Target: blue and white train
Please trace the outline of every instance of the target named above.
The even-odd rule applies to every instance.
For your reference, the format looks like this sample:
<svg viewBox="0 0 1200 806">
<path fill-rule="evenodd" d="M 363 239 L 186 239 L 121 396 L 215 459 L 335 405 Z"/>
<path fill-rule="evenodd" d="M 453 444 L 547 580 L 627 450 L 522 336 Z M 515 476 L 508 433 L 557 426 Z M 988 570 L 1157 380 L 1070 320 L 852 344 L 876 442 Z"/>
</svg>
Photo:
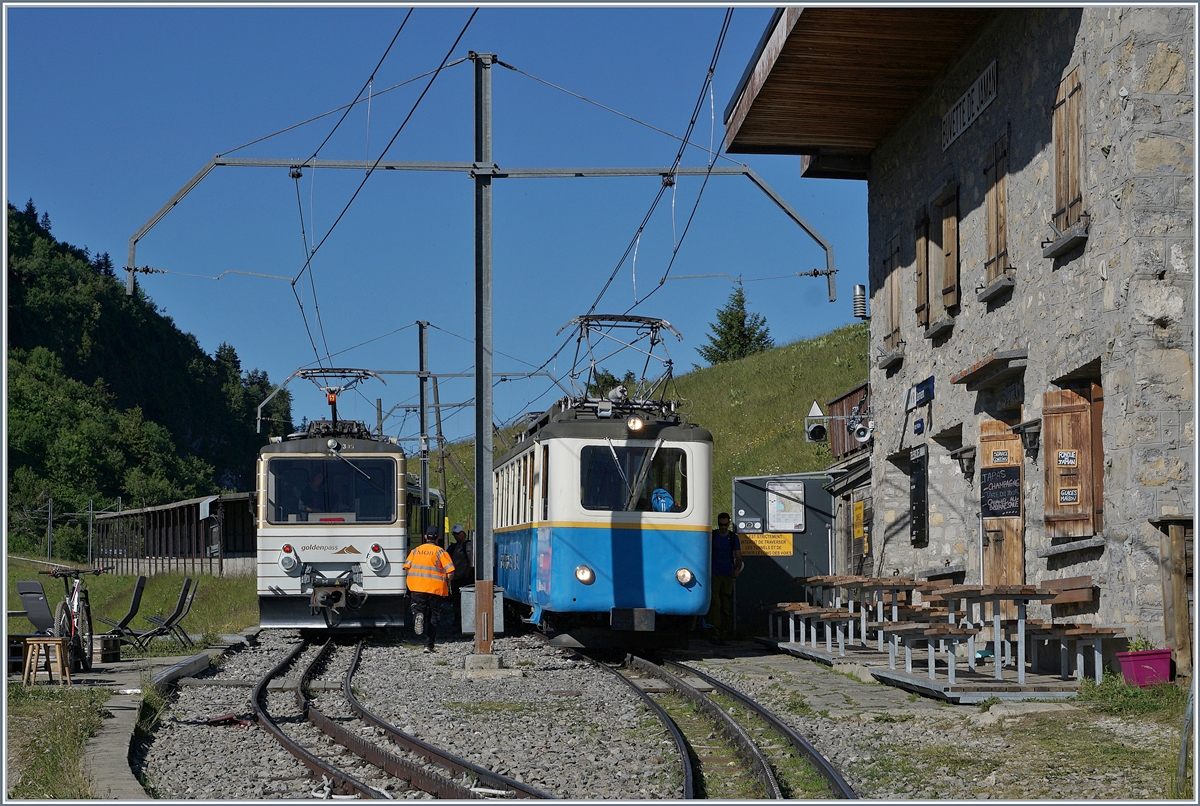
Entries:
<svg viewBox="0 0 1200 806">
<path fill-rule="evenodd" d="M 563 398 L 520 434 L 518 443 L 494 464 L 495 578 L 511 608 L 563 644 L 600 645 L 627 642 L 641 633 L 642 638 L 684 633 L 709 608 L 711 483 L 713 442 L 709 431 L 681 419 L 673 401 L 624 400 L 620 393 L 612 399 Z"/>
</svg>

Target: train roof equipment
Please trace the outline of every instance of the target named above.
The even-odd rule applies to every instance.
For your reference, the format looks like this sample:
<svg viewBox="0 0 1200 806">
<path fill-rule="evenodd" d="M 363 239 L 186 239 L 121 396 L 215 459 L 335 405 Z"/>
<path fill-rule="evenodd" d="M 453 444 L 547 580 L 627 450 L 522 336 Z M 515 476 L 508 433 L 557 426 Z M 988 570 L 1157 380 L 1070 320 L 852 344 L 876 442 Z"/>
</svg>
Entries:
<svg viewBox="0 0 1200 806">
<path fill-rule="evenodd" d="M 556 424 L 570 422 L 569 430 L 573 435 L 617 436 L 653 439 L 663 435 L 663 428 L 670 428 L 673 438 L 704 439 L 709 432 L 686 424 L 678 411 L 679 399 L 667 397 L 668 386 L 673 382 L 673 364 L 665 348 L 663 330 L 682 341 L 682 335 L 667 320 L 644 316 L 592 314 L 573 318 L 558 333 L 572 327 L 578 328 L 576 355 L 569 377 L 575 392 L 558 400 L 543 412 L 529 412 L 527 424 L 510 453 L 518 452 L 526 439 L 536 434 L 548 436 L 561 430 Z M 623 382 L 608 390 L 598 388 L 599 364 L 627 348 L 645 356 L 641 375 L 630 390 Z M 613 341 L 616 348 L 597 357 L 597 350 Z M 662 370 L 650 376 L 651 361 L 661 364 Z M 631 329 L 634 335 L 618 335 Z"/>
</svg>

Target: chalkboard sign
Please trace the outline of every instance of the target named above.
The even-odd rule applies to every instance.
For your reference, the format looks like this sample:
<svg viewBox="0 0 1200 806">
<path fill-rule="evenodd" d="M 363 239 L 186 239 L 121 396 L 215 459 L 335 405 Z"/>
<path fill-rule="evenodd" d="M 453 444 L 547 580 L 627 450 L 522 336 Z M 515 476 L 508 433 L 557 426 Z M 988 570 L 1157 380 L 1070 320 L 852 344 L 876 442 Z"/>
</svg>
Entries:
<svg viewBox="0 0 1200 806">
<path fill-rule="evenodd" d="M 982 515 L 986 518 L 1003 517 L 1021 517 L 1021 467 L 1017 466 L 982 468 L 980 484 Z"/>
</svg>

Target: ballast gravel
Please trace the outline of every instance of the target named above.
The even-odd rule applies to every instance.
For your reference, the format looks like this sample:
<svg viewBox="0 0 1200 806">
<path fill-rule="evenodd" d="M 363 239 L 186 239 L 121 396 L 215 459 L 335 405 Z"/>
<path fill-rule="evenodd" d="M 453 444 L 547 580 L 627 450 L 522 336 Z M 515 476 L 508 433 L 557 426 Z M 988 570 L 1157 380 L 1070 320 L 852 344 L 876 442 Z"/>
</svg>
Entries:
<svg viewBox="0 0 1200 806">
<path fill-rule="evenodd" d="M 435 653 L 426 655 L 418 642 L 367 642 L 352 686 L 363 705 L 401 730 L 486 768 L 528 784 L 558 799 L 679 798 L 682 794 L 680 763 L 669 735 L 643 701 L 612 674 L 569 652 L 527 637 L 499 637 L 493 647 L 509 676 L 466 678 L 463 673 L 465 659 L 475 651 L 471 639 L 452 639 L 439 644 Z M 210 720 L 230 714 L 244 721 L 252 717 L 251 688 L 243 682 L 262 678 L 300 639 L 294 631 L 263 631 L 257 645 L 233 652 L 201 678 L 240 684 L 228 686 L 181 686 L 165 708 L 149 738 L 138 742 L 132 755 L 133 769 L 152 796 L 169 799 L 287 799 L 320 797 L 320 784 L 259 725 L 209 724 Z M 326 691 L 315 699 L 328 716 L 351 720 L 343 698 Z M 395 798 L 423 797 L 400 786 L 388 791 Z M 380 738 L 381 745 L 396 753 L 396 747 Z"/>
<path fill-rule="evenodd" d="M 988 711 L 972 705 L 953 706 L 887 686 L 855 680 L 818 664 L 778 655 L 747 656 L 737 659 L 688 659 L 686 663 L 756 699 L 811 742 L 841 773 L 859 797 L 878 799 L 977 799 L 1126 800 L 1166 796 L 1166 782 L 1175 769 L 1179 729 L 1142 719 L 1104 716 L 1068 702 L 998 703 Z M 1088 738 L 1094 754 L 1058 747 L 1053 736 L 1076 731 Z"/>
</svg>

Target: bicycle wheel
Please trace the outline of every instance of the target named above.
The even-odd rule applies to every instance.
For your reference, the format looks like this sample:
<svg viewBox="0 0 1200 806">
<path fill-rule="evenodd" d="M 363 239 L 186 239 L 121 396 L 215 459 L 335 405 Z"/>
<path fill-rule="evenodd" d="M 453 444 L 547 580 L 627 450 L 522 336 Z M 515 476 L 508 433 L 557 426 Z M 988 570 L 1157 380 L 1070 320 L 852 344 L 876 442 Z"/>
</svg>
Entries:
<svg viewBox="0 0 1200 806">
<path fill-rule="evenodd" d="M 79 618 L 77 628 L 77 635 L 79 639 L 80 649 L 79 657 L 81 670 L 86 672 L 91 670 L 93 662 L 93 627 L 90 606 L 86 591 L 81 593 Z"/>
<path fill-rule="evenodd" d="M 71 671 L 75 671 L 79 668 L 81 649 L 78 637 L 72 629 L 72 614 L 65 600 L 58 604 L 55 611 L 54 628 L 54 637 L 68 638 L 67 645 L 67 663 Z"/>
<path fill-rule="evenodd" d="M 58 602 L 55 611 L 53 633 L 54 637 L 70 637 L 72 633 L 71 626 L 71 614 L 66 601 Z"/>
</svg>

